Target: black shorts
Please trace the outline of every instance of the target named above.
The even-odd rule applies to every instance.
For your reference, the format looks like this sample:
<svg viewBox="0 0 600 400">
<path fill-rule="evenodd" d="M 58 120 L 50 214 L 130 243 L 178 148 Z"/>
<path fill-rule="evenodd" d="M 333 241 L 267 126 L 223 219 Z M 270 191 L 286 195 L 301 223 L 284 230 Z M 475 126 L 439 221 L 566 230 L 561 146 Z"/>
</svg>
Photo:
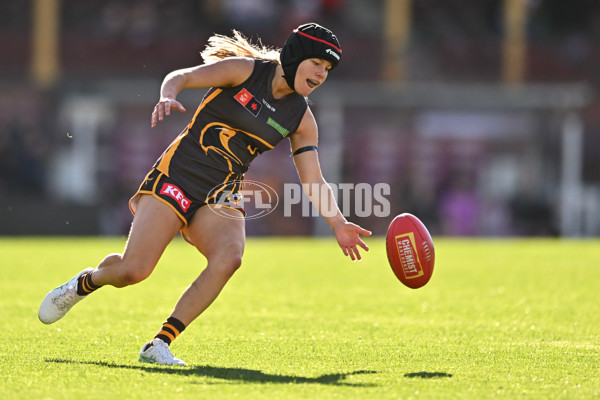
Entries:
<svg viewBox="0 0 600 400">
<path fill-rule="evenodd" d="M 239 197 L 242 195 L 235 191 L 228 191 L 227 193 L 216 190 L 217 194 L 211 196 L 208 192 L 204 199 L 198 199 L 192 196 L 173 180 L 163 173 L 154 168 L 147 176 L 134 196 L 130 199 L 129 206 L 131 211 L 135 216 L 135 209 L 140 195 L 145 194 L 149 194 L 166 204 L 176 213 L 186 226 L 190 223 L 196 211 L 202 207 L 209 205 L 219 207 L 224 207 L 233 209 L 241 213 L 243 217 L 246 217 L 246 213 L 243 207 L 239 206 Z M 227 186 L 232 187 L 231 183 Z"/>
</svg>

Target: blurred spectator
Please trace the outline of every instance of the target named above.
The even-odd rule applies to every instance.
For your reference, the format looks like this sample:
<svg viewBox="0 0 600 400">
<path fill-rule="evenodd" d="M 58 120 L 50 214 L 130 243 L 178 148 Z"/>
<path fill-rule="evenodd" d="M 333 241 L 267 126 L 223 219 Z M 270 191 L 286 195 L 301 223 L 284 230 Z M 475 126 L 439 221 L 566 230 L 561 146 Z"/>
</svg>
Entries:
<svg viewBox="0 0 600 400">
<path fill-rule="evenodd" d="M 443 235 L 454 236 L 473 236 L 478 233 L 480 213 L 480 202 L 476 190 L 473 179 L 468 173 L 460 171 L 451 176 L 448 183 L 441 193 L 439 201 L 440 222 Z"/>
<path fill-rule="evenodd" d="M 0 193 L 11 196 L 16 194 L 31 195 L 42 195 L 45 189 L 47 164 L 52 154 L 53 131 L 51 122 L 46 120 L 51 109 L 46 102 L 44 93 L 39 93 L 26 89 L 15 89 L 4 92 L 0 98 Z"/>
<path fill-rule="evenodd" d="M 155 5 L 150 2 L 143 1 L 133 4 L 130 10 L 130 18 L 128 34 L 129 41 L 136 47 L 145 47 L 153 43 L 157 38 L 157 33 L 159 22 L 157 12 Z"/>
<path fill-rule="evenodd" d="M 111 101 L 119 102 L 114 129 L 99 136 L 99 157 L 112 163 L 98 166 L 98 206 L 108 208 L 125 202 L 142 179 L 138 164 L 146 165 L 178 133 L 170 129 L 164 132 L 146 130 L 149 107 L 154 98 L 128 92 L 130 87 L 152 87 L 154 96 L 166 71 L 201 63 L 198 53 L 211 33 L 229 34 L 233 28 L 262 38 L 265 44 L 279 47 L 282 33 L 303 22 L 316 21 L 335 30 L 344 48 L 344 61 L 329 79 L 333 82 L 379 80 L 384 60 L 382 46 L 385 1 L 337 0 L 136 0 L 129 2 L 113 0 L 60 0 L 61 30 L 61 79 L 55 99 L 34 91 L 28 85 L 31 51 L 31 16 L 33 1 L 0 1 L 0 52 L 7 55 L 0 65 L 0 197 L 16 191 L 27 196 L 44 196 L 51 159 L 57 156 L 56 149 L 69 142 L 65 132 L 54 134 L 58 123 L 54 110 L 71 94 L 103 92 L 107 81 L 113 89 L 105 93 Z M 510 193 L 507 198 L 481 199 L 476 195 L 483 185 L 474 181 L 478 166 L 463 167 L 459 158 L 443 155 L 457 141 L 450 138 L 425 143 L 411 122 L 423 109 L 400 110 L 392 104 L 387 108 L 345 108 L 342 177 L 344 182 L 390 182 L 392 211 L 411 211 L 424 218 L 432 229 L 459 235 L 506 233 L 539 235 L 554 234 L 558 211 L 555 197 L 560 155 L 560 127 L 547 122 L 562 119 L 561 113 L 535 114 L 531 130 L 539 131 L 535 146 L 540 152 L 539 166 L 545 172 L 535 179 L 544 194 Z M 501 78 L 503 27 L 503 6 L 499 0 L 413 0 L 410 41 L 408 48 L 407 83 L 438 82 L 499 83 Z M 600 87 L 600 2 L 587 0 L 527 0 L 529 7 L 526 83 L 586 82 L 597 93 Z M 585 129 L 582 178 L 590 193 L 600 186 L 599 152 L 600 104 L 597 100 L 583 113 Z M 309 232 L 312 221 L 304 219 L 282 227 L 275 226 L 281 219 L 274 213 L 272 226 L 265 224 L 255 233 L 290 232 L 301 223 L 303 233 Z M 277 177 L 257 164 L 252 170 L 255 178 L 277 184 L 297 178 L 281 171 Z M 514 152 L 516 144 L 501 137 L 489 150 L 479 152 L 485 158 L 496 152 Z M 440 191 L 436 191 L 446 174 L 459 164 L 468 175 L 454 175 Z M 185 127 L 195 103 L 176 128 Z M 288 150 L 277 153 L 283 163 L 288 163 Z M 114 101 L 115 88 L 123 88 Z M 125 209 L 123 221 L 131 218 Z"/>
<path fill-rule="evenodd" d="M 223 0 L 225 14 L 228 18 L 228 22 L 234 27 L 239 30 L 257 31 L 261 31 L 266 27 L 271 27 L 276 19 L 277 11 L 277 6 L 275 0 Z"/>
</svg>

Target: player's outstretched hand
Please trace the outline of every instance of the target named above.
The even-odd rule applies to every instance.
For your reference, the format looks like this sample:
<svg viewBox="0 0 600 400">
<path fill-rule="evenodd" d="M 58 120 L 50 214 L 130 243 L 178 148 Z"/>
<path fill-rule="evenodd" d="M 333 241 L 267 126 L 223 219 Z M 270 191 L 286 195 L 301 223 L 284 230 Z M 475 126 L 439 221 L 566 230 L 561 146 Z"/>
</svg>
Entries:
<svg viewBox="0 0 600 400">
<path fill-rule="evenodd" d="M 170 115 L 171 110 L 177 110 L 181 112 L 185 112 L 186 110 L 182 104 L 173 98 L 165 97 L 166 98 L 161 98 L 154 108 L 152 113 L 151 122 L 151 127 L 155 127 L 158 122 L 163 120 L 165 117 Z"/>
<path fill-rule="evenodd" d="M 339 245 L 345 255 L 350 257 L 353 261 L 361 260 L 361 256 L 357 246 L 361 246 L 365 251 L 369 251 L 369 247 L 364 243 L 360 237 L 360 235 L 366 236 L 370 236 L 372 232 L 362 228 L 354 223 L 346 222 L 335 229 L 335 235 Z"/>
</svg>

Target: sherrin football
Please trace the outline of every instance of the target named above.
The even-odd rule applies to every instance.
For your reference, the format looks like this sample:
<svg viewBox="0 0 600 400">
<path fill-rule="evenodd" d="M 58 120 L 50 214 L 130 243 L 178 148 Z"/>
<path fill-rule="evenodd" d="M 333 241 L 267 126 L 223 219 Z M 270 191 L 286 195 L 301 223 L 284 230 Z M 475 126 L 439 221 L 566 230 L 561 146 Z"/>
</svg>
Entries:
<svg viewBox="0 0 600 400">
<path fill-rule="evenodd" d="M 428 283 L 433 273 L 435 257 L 434 247 L 432 239 L 426 227 L 418 218 L 406 212 L 395 217 L 390 224 L 388 230 L 386 238 L 386 246 L 388 259 L 391 267 L 394 273 L 401 283 L 410 288 L 416 289 L 421 287 Z"/>
</svg>

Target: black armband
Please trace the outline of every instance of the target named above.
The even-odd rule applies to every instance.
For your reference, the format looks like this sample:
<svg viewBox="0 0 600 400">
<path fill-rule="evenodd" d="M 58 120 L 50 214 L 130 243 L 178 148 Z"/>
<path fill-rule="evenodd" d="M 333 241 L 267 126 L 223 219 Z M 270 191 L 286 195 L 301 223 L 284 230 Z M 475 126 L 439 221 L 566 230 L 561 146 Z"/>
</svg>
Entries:
<svg viewBox="0 0 600 400">
<path fill-rule="evenodd" d="M 292 156 L 294 156 L 298 155 L 307 151 L 318 151 L 318 150 L 317 146 L 306 146 L 302 147 L 293 152 Z"/>
</svg>

